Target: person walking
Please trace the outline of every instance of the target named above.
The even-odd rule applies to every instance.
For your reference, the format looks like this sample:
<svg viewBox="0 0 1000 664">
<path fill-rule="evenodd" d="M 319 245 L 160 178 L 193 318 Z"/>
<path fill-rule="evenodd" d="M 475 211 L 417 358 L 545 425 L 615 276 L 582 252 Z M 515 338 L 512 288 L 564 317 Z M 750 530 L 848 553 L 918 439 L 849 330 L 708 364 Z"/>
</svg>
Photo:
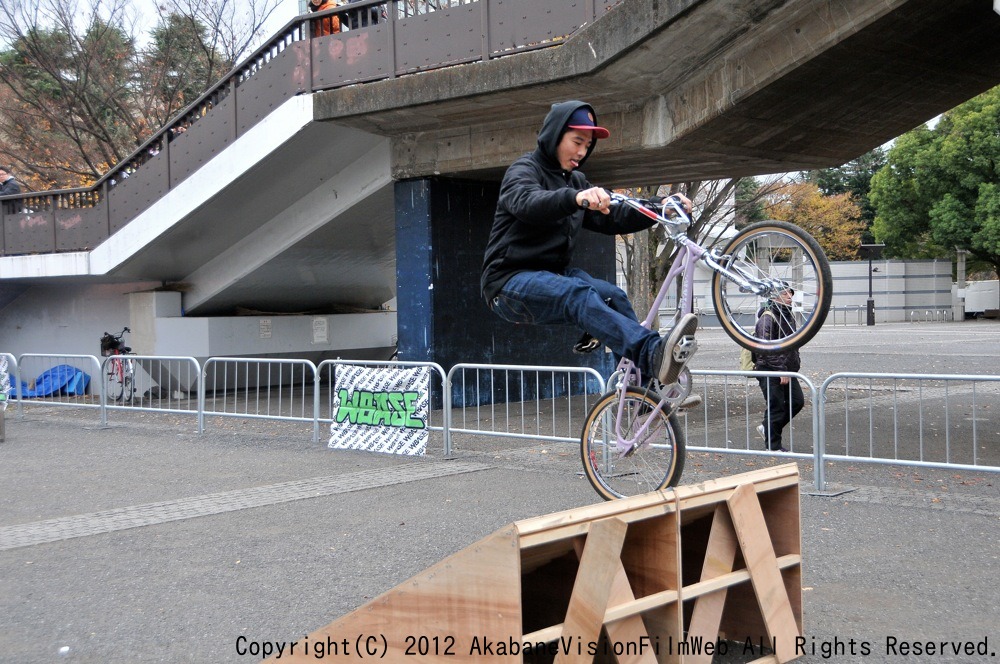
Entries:
<svg viewBox="0 0 1000 664">
<path fill-rule="evenodd" d="M 789 452 L 782 444 L 782 435 L 785 428 L 804 406 L 804 394 L 797 378 L 786 376 L 758 376 L 757 379 L 767 405 L 762 423 L 757 427 L 757 432 L 764 441 L 766 451 Z M 796 326 L 791 306 L 794 289 L 789 285 L 784 283 L 784 289 L 760 311 L 755 328 L 755 336 L 762 339 L 779 339 L 794 333 Z M 796 349 L 779 353 L 766 355 L 756 355 L 754 370 L 764 372 L 798 372 L 801 366 L 800 352 Z"/>
<path fill-rule="evenodd" d="M 585 230 L 611 235 L 630 233 L 651 227 L 655 222 L 628 206 L 610 206 L 610 195 L 602 188 L 592 185 L 579 169 L 593 152 L 599 139 L 609 138 L 611 132 L 597 125 L 595 111 L 591 105 L 575 100 L 554 104 L 544 120 L 533 152 L 523 155 L 510 166 L 503 177 L 492 229 L 485 253 L 480 288 L 489 309 L 506 321 L 525 324 L 572 324 L 609 347 L 617 357 L 626 357 L 635 363 L 645 378 L 656 378 L 665 386 L 676 382 L 683 367 L 696 350 L 697 316 L 685 314 L 665 337 L 640 324 L 625 291 L 570 264 L 580 231 Z M 677 197 L 689 212 L 692 203 L 681 195 Z"/>
</svg>

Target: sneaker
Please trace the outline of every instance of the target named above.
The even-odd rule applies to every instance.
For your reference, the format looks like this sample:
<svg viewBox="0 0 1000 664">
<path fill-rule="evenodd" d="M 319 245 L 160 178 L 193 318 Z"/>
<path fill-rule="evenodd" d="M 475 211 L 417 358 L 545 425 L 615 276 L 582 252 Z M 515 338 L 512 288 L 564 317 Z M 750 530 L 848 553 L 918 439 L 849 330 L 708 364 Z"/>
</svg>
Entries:
<svg viewBox="0 0 1000 664">
<path fill-rule="evenodd" d="M 779 447 L 777 448 L 765 448 L 765 451 L 767 451 L 775 453 L 785 453 L 789 452 L 789 450 L 783 447 Z"/>
<path fill-rule="evenodd" d="M 694 337 L 698 324 L 697 316 L 693 314 L 685 314 L 664 339 L 660 349 L 661 357 L 657 373 L 657 377 L 661 384 L 668 385 L 676 382 L 681 371 L 685 365 L 691 358 L 697 349 L 697 342 Z"/>
<path fill-rule="evenodd" d="M 756 430 L 761 439 L 765 441 L 767 440 L 765 428 L 763 424 L 757 426 Z"/>
<path fill-rule="evenodd" d="M 586 354 L 598 349 L 601 345 L 601 342 L 588 333 L 585 333 L 574 346 L 572 351 L 576 354 Z"/>
</svg>

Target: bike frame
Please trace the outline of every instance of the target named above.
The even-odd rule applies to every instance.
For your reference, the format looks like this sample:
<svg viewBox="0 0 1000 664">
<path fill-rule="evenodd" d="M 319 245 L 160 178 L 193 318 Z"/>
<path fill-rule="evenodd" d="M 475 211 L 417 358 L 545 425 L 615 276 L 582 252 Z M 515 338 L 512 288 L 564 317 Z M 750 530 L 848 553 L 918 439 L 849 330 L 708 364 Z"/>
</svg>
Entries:
<svg viewBox="0 0 1000 664">
<path fill-rule="evenodd" d="M 681 296 L 674 319 L 674 324 L 685 314 L 693 312 L 693 292 L 696 264 L 701 261 L 715 272 L 739 285 L 741 289 L 759 294 L 765 293 L 770 286 L 751 283 L 741 275 L 730 270 L 721 263 L 722 255 L 716 250 L 708 250 L 686 236 L 691 220 L 675 198 L 666 198 L 660 215 L 635 199 L 617 194 L 612 194 L 612 201 L 629 206 L 665 227 L 669 236 L 677 247 L 675 256 L 645 319 L 641 323 L 644 327 L 651 329 L 660 307 L 675 280 L 681 278 Z M 626 438 L 622 431 L 622 425 L 625 399 L 619 399 L 614 430 L 619 454 L 623 456 L 629 453 L 635 445 L 635 441 L 645 434 L 655 414 L 669 404 L 678 403 L 690 393 L 689 385 L 687 390 L 681 390 L 676 397 L 670 398 L 661 393 L 658 407 L 647 416 L 638 431 L 630 438 Z M 642 376 L 637 366 L 630 359 L 622 358 L 616 370 L 619 380 L 615 389 L 622 395 L 630 384 L 639 385 L 643 383 Z M 666 217 L 668 207 L 673 214 L 673 219 Z"/>
<path fill-rule="evenodd" d="M 127 365 L 125 363 L 130 361 L 122 358 L 122 354 L 117 351 L 115 351 L 110 360 L 112 364 L 112 367 L 120 379 L 123 383 L 126 372 Z"/>
</svg>

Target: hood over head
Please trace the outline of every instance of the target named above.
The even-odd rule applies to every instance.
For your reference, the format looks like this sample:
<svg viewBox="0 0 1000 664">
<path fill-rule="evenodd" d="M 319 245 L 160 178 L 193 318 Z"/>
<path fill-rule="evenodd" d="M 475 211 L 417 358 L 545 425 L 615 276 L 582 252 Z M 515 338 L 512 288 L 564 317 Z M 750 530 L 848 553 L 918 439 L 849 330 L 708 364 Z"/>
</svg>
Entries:
<svg viewBox="0 0 1000 664">
<path fill-rule="evenodd" d="M 553 104 L 543 123 L 537 139 L 538 151 L 550 165 L 557 169 L 561 168 L 557 156 L 557 148 L 563 136 L 571 127 L 578 128 L 588 128 L 593 124 L 594 139 L 591 143 L 586 155 L 580 162 L 581 167 L 593 151 L 599 138 L 606 138 L 610 135 L 607 130 L 597 125 L 597 116 L 592 106 L 582 101 L 572 100 Z"/>
</svg>

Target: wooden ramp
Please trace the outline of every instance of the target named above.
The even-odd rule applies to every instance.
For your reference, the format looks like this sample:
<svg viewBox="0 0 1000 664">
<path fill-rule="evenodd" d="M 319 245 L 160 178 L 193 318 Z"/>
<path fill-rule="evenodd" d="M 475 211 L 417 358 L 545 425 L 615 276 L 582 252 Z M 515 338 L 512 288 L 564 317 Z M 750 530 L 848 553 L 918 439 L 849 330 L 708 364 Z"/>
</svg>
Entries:
<svg viewBox="0 0 1000 664">
<path fill-rule="evenodd" d="M 756 661 L 785 662 L 796 658 L 796 638 L 802 635 L 801 550 L 797 464 L 786 465 L 516 522 L 449 557 L 356 610 L 301 639 L 279 662 L 383 660 L 389 662 L 616 662 L 624 664 L 710 663 L 715 648 L 750 652 L 748 644 L 774 652 Z"/>
</svg>

